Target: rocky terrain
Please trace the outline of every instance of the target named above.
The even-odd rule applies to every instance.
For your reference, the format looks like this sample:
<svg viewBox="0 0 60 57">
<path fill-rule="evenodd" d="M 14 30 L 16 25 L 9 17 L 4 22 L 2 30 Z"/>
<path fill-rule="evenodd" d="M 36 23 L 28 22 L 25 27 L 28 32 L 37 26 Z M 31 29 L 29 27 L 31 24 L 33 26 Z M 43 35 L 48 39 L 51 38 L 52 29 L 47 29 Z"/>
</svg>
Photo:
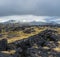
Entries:
<svg viewBox="0 0 60 57">
<path fill-rule="evenodd" d="M 7 45 L 7 39 L 4 39 L 0 40 L 0 57 L 60 57 L 60 34 L 57 34 L 59 33 L 55 30 L 51 29 L 45 29 L 45 30 L 40 32 L 40 33 L 37 34 L 24 39 L 15 41 L 16 42 L 8 43 Z M 11 51 L 9 50 L 14 50 L 15 52 L 11 54 L 4 53 L 3 51 Z M 24 33 L 28 33 L 26 34 L 33 32 L 35 31 L 33 30 L 34 31 L 28 30 L 29 31 L 26 30 L 25 29 Z M 30 31 L 32 32 L 27 32 Z"/>
</svg>

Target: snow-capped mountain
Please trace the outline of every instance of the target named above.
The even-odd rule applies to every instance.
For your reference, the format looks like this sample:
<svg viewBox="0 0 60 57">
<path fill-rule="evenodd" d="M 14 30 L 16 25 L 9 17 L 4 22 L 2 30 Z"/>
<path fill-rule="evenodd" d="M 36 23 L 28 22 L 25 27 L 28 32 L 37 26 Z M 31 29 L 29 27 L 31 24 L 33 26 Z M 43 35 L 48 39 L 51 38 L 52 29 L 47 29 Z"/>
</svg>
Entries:
<svg viewBox="0 0 60 57">
<path fill-rule="evenodd" d="M 25 25 L 29 24 L 30 25 L 54 25 L 59 24 L 57 22 L 53 21 L 48 22 L 44 22 L 38 21 L 39 22 L 35 21 L 29 22 L 24 22 L 13 20 L 9 20 L 5 22 L 2 23 L 7 24 L 13 24 L 18 23 L 16 24 L 23 25 L 21 24 Z"/>
</svg>

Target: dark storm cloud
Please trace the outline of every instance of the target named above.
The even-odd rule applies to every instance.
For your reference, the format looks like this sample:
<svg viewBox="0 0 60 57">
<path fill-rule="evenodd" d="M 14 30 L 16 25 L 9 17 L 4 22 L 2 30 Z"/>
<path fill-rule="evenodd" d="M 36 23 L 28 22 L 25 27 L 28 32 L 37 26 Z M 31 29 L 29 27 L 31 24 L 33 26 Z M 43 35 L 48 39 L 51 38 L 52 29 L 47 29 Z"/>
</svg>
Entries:
<svg viewBox="0 0 60 57">
<path fill-rule="evenodd" d="M 0 0 L 0 16 L 14 15 L 24 15 L 29 14 L 34 15 L 47 16 L 60 16 L 60 0 Z"/>
</svg>

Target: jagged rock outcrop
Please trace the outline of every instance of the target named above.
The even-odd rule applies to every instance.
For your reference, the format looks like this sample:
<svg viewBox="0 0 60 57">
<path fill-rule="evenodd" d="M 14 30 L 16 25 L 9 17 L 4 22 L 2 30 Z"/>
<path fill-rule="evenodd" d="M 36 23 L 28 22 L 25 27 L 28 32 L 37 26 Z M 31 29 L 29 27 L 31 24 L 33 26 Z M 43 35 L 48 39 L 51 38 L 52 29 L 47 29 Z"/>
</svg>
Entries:
<svg viewBox="0 0 60 57">
<path fill-rule="evenodd" d="M 20 40 L 10 44 L 8 44 L 8 48 L 9 46 L 8 50 L 11 49 L 13 50 L 13 48 L 16 52 L 14 54 L 7 56 L 10 57 L 8 56 L 15 57 L 60 57 L 60 53 L 57 52 L 52 49 L 56 47 L 57 47 L 57 42 L 59 39 L 58 40 L 58 35 L 54 34 L 58 32 L 53 30 L 48 30 L 48 29 L 44 31 L 43 31 L 36 35 L 29 37 L 30 38 Z M 6 46 L 5 41 L 3 41 L 3 45 L 5 44 Z M 3 47 L 4 46 L 2 46 L 2 47 Z M 2 57 L 2 56 L 1 55 L 1 57 Z"/>
<path fill-rule="evenodd" d="M 53 57 L 55 56 L 58 57 L 59 53 L 57 53 L 56 52 L 52 50 L 52 48 L 57 47 L 56 43 L 58 41 L 58 38 L 57 35 L 54 34 L 58 32 L 52 30 L 46 30 L 41 32 L 42 32 L 36 35 L 32 36 L 26 39 L 23 39 L 19 41 L 14 42 L 13 44 L 16 46 L 16 53 L 15 54 L 16 56 L 18 56 L 18 57 L 40 57 L 41 55 L 42 57 L 49 57 L 49 56 L 53 56 Z M 47 49 L 44 49 L 45 46 L 47 46 Z M 50 54 L 48 54 L 50 52 Z M 52 53 L 54 53 L 53 55 Z M 51 53 L 51 52 L 53 52 Z M 57 54 L 58 54 L 58 55 Z"/>
<path fill-rule="evenodd" d="M 0 51 L 4 51 L 7 50 L 7 39 L 4 39 L 0 40 Z"/>
</svg>

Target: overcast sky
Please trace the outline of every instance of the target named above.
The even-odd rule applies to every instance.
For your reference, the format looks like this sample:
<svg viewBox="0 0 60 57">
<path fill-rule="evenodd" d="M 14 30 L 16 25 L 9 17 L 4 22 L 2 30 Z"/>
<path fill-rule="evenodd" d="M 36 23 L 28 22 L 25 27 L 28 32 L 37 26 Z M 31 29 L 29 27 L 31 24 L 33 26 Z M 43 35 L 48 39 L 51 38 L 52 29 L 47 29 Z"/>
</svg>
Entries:
<svg viewBox="0 0 60 57">
<path fill-rule="evenodd" d="M 60 0 L 0 0 L 0 20 L 4 19 L 4 20 L 7 20 L 9 18 L 10 19 L 11 18 L 12 19 L 14 17 L 15 18 L 15 17 L 18 17 L 17 19 L 22 19 L 20 18 L 22 16 L 22 17 L 25 17 L 23 15 L 25 15 L 26 16 L 26 19 L 25 20 L 28 18 L 27 16 L 29 16 L 30 15 L 29 19 L 31 19 L 33 17 L 34 18 L 37 17 L 37 19 L 39 19 L 39 16 L 42 16 L 43 18 L 46 19 L 46 18 L 44 18 L 45 15 L 47 17 L 49 16 L 49 17 L 54 19 L 56 16 L 58 20 L 60 18 Z M 52 20 L 48 18 L 47 19 Z M 31 17 L 31 15 L 33 16 Z M 17 16 L 20 16 L 20 17 Z M 4 18 L 5 18 L 5 19 Z M 7 18 L 7 19 L 6 19 Z"/>
</svg>

